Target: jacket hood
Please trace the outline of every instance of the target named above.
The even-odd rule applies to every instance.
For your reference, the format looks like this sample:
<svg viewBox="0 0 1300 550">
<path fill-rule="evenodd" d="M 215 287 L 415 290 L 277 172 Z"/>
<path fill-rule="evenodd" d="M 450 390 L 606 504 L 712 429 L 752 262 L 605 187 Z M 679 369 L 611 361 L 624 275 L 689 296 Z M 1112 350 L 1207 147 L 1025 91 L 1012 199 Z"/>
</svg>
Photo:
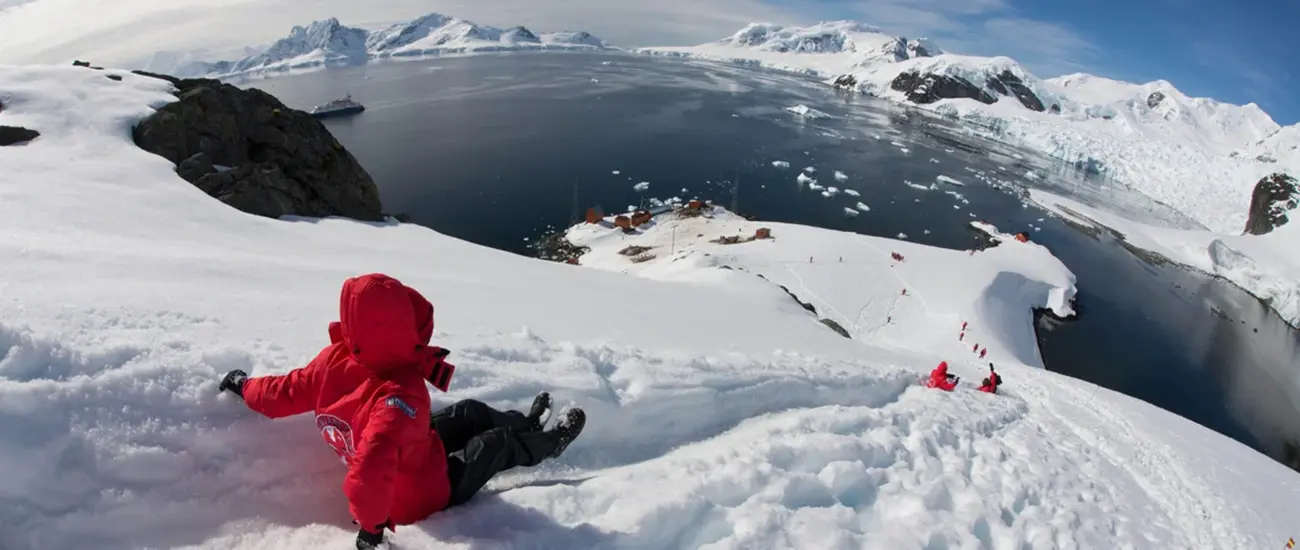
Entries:
<svg viewBox="0 0 1300 550">
<path fill-rule="evenodd" d="M 391 277 L 381 274 L 370 274 L 345 280 L 340 297 L 340 322 L 330 327 L 331 340 L 339 339 L 348 347 L 354 360 L 377 374 L 381 374 L 401 368 L 417 368 L 428 353 L 427 347 L 433 332 L 433 307 L 420 293 Z"/>
<path fill-rule="evenodd" d="M 948 371 L 948 365 L 945 361 L 940 363 L 933 373 L 937 376 L 940 377 L 946 376 Z"/>
</svg>

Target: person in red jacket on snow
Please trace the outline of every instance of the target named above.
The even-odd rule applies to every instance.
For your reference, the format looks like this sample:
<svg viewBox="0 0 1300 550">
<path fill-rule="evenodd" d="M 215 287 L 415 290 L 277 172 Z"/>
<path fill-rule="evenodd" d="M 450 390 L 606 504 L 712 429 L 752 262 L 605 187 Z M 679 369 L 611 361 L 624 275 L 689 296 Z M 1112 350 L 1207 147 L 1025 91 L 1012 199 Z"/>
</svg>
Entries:
<svg viewBox="0 0 1300 550">
<path fill-rule="evenodd" d="M 960 378 L 954 375 L 948 373 L 948 364 L 944 360 L 931 372 L 929 378 L 926 382 L 926 387 L 940 389 L 946 391 L 952 391 L 960 380 Z"/>
<path fill-rule="evenodd" d="M 995 372 L 993 363 L 989 363 L 990 375 L 982 380 L 982 383 L 978 390 L 983 392 L 995 394 L 1002 381 L 1002 380 L 999 374 Z"/>
<path fill-rule="evenodd" d="M 527 415 L 517 411 L 498 411 L 478 401 L 465 400 L 431 414 L 431 400 L 425 381 L 446 393 L 455 367 L 446 361 L 449 351 L 428 345 L 434 328 L 432 305 L 416 291 L 383 274 L 372 274 L 345 280 L 340 297 L 340 321 L 329 324 L 330 343 L 308 365 L 281 376 L 248 377 L 243 371 L 233 370 L 223 378 L 219 389 L 240 395 L 250 409 L 274 419 L 312 411 L 323 440 L 348 467 L 343 487 L 352 516 L 359 526 L 357 549 L 372 549 L 383 543 L 383 529 L 418 522 L 445 508 L 466 502 L 497 473 L 518 466 L 533 466 L 548 458 L 558 457 L 579 434 L 585 423 L 585 412 L 572 408 L 550 430 L 543 430 L 542 417 L 550 408 L 549 393 L 539 394 Z"/>
</svg>

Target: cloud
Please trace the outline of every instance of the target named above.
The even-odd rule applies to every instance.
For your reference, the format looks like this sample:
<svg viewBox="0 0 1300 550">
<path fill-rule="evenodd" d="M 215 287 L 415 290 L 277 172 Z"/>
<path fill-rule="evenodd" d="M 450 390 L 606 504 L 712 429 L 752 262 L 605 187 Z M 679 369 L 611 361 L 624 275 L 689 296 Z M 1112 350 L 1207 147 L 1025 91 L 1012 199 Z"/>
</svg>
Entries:
<svg viewBox="0 0 1300 550">
<path fill-rule="evenodd" d="M 1015 58 L 1021 62 L 1049 76 L 1078 71 L 1085 67 L 1101 53 L 1101 48 L 1067 26 L 1051 22 L 1013 17 L 987 19 L 982 26 L 982 41 L 986 42 L 989 49 L 997 48 L 1004 55 Z"/>
<path fill-rule="evenodd" d="M 888 31 L 910 36 L 923 36 L 933 38 L 947 51 L 990 56 L 1001 55 L 1015 58 L 1043 77 L 1081 70 L 1101 53 L 1101 49 L 1067 24 L 1029 18 L 1019 15 L 1014 5 L 1006 0 L 844 0 L 837 4 L 851 16 L 878 26 Z"/>
</svg>

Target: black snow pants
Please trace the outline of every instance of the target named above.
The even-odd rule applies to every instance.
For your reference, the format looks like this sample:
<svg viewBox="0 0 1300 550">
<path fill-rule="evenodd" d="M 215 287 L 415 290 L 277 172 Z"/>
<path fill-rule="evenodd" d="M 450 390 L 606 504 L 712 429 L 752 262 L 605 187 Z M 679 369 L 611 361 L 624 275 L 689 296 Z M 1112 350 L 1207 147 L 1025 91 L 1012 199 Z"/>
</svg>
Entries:
<svg viewBox="0 0 1300 550">
<path fill-rule="evenodd" d="M 431 414 L 431 427 L 439 436 L 448 454 L 448 475 L 451 491 L 449 507 L 465 503 L 498 473 L 519 466 L 534 466 L 554 453 L 560 442 L 558 434 L 531 430 L 532 426 L 524 414 L 518 411 L 499 411 L 479 401 L 464 400 Z"/>
</svg>

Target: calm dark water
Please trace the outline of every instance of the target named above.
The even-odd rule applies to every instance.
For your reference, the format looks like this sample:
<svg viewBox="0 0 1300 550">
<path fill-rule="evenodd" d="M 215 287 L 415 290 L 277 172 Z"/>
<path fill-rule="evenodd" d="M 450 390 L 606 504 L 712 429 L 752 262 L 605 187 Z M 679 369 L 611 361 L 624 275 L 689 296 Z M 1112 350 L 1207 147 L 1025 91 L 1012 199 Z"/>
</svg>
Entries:
<svg viewBox="0 0 1300 550">
<path fill-rule="evenodd" d="M 814 80 L 726 65 L 607 54 L 517 54 L 368 65 L 245 83 L 268 90 L 292 106 L 306 108 L 350 92 L 369 109 L 358 117 L 327 121 L 328 127 L 376 178 L 388 211 L 409 213 L 416 222 L 469 241 L 527 255 L 528 243 L 550 227 L 565 227 L 590 205 L 614 211 L 654 198 L 711 199 L 757 218 L 893 237 L 903 232 L 912 241 L 958 249 L 974 247 L 977 237 L 966 224 L 980 218 L 1007 230 L 1025 230 L 1052 250 L 1078 277 L 1081 318 L 1064 324 L 1040 322 L 1041 351 L 1047 368 L 1140 398 L 1234 438 L 1279 459 L 1286 441 L 1300 441 L 1300 336 L 1249 295 L 1226 282 L 1131 254 L 1109 231 L 1079 229 L 1021 201 L 1019 190 L 1033 185 L 1184 227 L 1194 223 L 1112 182 L 1090 180 L 1068 166 L 967 135 L 960 127 L 892 104 L 833 92 Z M 826 198 L 794 180 L 804 166 L 814 166 L 820 184 L 859 191 Z M 942 173 L 967 184 L 920 191 L 902 182 L 930 185 Z M 784 110 L 800 103 L 829 114 L 830 118 L 808 119 Z M 843 214 L 860 200 L 871 208 L 855 218 Z M 641 181 L 651 182 L 645 193 L 632 190 Z M 772 166 L 776 159 L 791 163 L 787 170 Z M 837 169 L 849 177 L 841 183 L 832 176 Z"/>
</svg>

